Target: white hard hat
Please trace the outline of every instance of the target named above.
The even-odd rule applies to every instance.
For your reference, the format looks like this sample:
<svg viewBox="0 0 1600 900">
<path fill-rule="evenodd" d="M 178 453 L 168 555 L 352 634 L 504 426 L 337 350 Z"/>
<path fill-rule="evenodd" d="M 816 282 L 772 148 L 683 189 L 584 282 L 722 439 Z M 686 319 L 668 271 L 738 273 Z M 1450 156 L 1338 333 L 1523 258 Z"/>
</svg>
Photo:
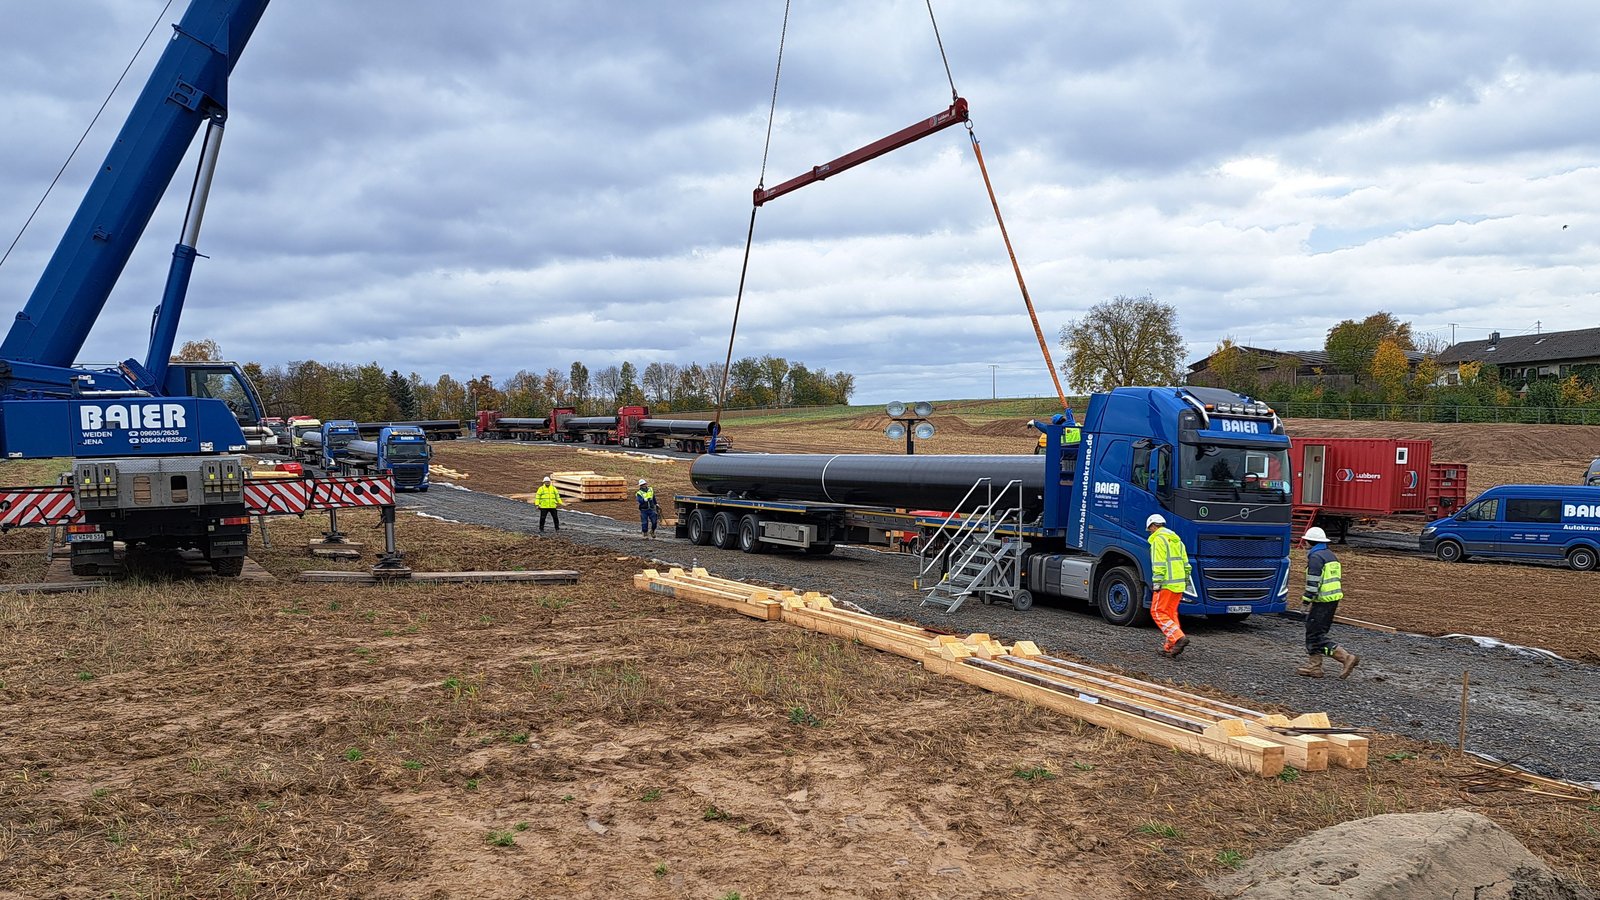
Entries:
<svg viewBox="0 0 1600 900">
<path fill-rule="evenodd" d="M 545 476 L 543 479 L 544 484 L 545 483 L 549 483 L 551 482 L 551 478 L 549 476 Z"/>
<path fill-rule="evenodd" d="M 1303 540 L 1310 543 L 1328 543 L 1330 540 L 1322 528 L 1313 526 L 1303 535 Z"/>
<path fill-rule="evenodd" d="M 639 479 L 638 484 L 642 486 L 647 484 L 647 480 L 643 478 Z"/>
<path fill-rule="evenodd" d="M 1151 514 L 1146 521 L 1146 529 L 1158 525 L 1164 525 L 1166 521 L 1161 514 Z"/>
</svg>

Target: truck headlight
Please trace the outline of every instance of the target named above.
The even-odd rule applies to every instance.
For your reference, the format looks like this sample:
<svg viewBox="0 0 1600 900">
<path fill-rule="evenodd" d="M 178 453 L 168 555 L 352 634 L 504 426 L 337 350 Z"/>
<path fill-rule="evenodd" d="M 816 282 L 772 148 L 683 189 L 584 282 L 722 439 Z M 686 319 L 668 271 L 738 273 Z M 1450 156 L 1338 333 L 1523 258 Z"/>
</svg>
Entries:
<svg viewBox="0 0 1600 900">
<path fill-rule="evenodd" d="M 1436 526 L 1428 525 L 1430 526 L 1425 526 L 1421 533 L 1425 536 L 1433 534 L 1436 530 Z"/>
<path fill-rule="evenodd" d="M 1289 571 L 1286 567 L 1281 579 L 1277 594 L 1280 599 L 1284 597 L 1288 594 Z"/>
</svg>

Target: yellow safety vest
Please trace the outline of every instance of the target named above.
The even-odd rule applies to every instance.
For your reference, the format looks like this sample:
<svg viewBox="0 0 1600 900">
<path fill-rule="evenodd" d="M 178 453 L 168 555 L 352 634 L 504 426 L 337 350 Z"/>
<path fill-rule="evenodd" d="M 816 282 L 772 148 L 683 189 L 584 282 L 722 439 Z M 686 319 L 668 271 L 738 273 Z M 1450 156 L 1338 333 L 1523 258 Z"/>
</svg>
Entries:
<svg viewBox="0 0 1600 900">
<path fill-rule="evenodd" d="M 1074 427 L 1069 427 L 1064 430 L 1062 440 L 1062 445 L 1073 445 L 1081 442 L 1081 429 Z"/>
<path fill-rule="evenodd" d="M 554 486 L 550 484 L 540 485 L 535 495 L 536 505 L 541 508 L 555 508 L 563 504 L 560 495 Z"/>
<path fill-rule="evenodd" d="M 1151 550 L 1153 587 L 1157 590 L 1169 590 L 1182 593 L 1187 589 L 1190 566 L 1186 550 L 1181 539 L 1172 531 L 1162 526 L 1149 536 L 1149 543 Z"/>
<path fill-rule="evenodd" d="M 1315 549 L 1308 555 L 1307 582 L 1305 597 L 1308 602 L 1336 602 L 1343 599 L 1342 582 L 1342 565 L 1325 547 L 1320 553 Z M 1320 571 L 1312 572 L 1313 565 L 1325 554 L 1327 558 L 1320 560 L 1321 564 Z"/>
</svg>

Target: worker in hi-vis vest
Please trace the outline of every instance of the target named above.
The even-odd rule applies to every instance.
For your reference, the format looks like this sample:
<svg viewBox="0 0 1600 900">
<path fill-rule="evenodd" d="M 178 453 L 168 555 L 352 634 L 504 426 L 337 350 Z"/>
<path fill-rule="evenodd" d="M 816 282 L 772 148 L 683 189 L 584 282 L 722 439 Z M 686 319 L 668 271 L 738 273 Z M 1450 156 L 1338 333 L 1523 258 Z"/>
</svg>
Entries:
<svg viewBox="0 0 1600 900">
<path fill-rule="evenodd" d="M 1064 425 L 1069 426 L 1064 429 L 1061 442 L 1064 448 L 1068 448 L 1068 453 L 1075 453 L 1076 447 L 1081 441 L 1081 429 L 1076 425 L 1075 418 L 1069 408 L 1066 412 L 1052 416 L 1049 424 Z M 1037 420 L 1029 420 L 1028 425 L 1040 431 L 1038 442 L 1034 451 L 1035 455 L 1043 454 L 1048 444 L 1048 436 L 1045 430 L 1045 424 Z"/>
<path fill-rule="evenodd" d="M 1164 635 L 1165 642 L 1160 654 L 1173 659 L 1179 656 L 1190 642 L 1178 623 L 1178 608 L 1182 597 L 1188 586 L 1190 567 L 1188 555 L 1181 538 L 1165 526 L 1165 518 L 1158 513 L 1147 518 L 1152 567 L 1152 590 L 1151 616 Z"/>
<path fill-rule="evenodd" d="M 1306 586 L 1301 601 L 1308 605 L 1305 640 L 1308 659 L 1295 673 L 1305 677 L 1322 678 L 1324 658 L 1331 656 L 1343 666 L 1339 678 L 1346 678 L 1359 662 L 1360 658 L 1329 640 L 1329 635 L 1339 601 L 1343 598 L 1342 565 L 1329 547 L 1329 540 L 1322 528 L 1313 526 L 1307 531 L 1303 539 L 1311 546 L 1307 558 Z"/>
<path fill-rule="evenodd" d="M 554 519 L 555 529 L 558 533 L 560 529 L 559 518 L 559 509 L 564 503 L 557 488 L 553 485 L 551 477 L 546 476 L 535 494 L 535 502 L 539 510 L 539 531 L 544 532 L 547 516 Z"/>
</svg>

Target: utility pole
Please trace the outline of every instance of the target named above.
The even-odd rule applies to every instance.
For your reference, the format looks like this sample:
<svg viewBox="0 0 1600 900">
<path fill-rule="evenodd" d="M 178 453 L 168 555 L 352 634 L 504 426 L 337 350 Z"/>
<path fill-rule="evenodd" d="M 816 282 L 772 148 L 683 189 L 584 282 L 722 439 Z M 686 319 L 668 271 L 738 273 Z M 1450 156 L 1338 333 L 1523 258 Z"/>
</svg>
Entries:
<svg viewBox="0 0 1600 900">
<path fill-rule="evenodd" d="M 1454 323 L 1449 323 L 1449 327 L 1451 328 L 1451 340 L 1450 342 L 1452 347 L 1456 342 L 1456 337 L 1455 330 L 1458 324 Z"/>
<path fill-rule="evenodd" d="M 992 400 L 997 399 L 997 364 L 990 364 L 992 385 Z"/>
</svg>

